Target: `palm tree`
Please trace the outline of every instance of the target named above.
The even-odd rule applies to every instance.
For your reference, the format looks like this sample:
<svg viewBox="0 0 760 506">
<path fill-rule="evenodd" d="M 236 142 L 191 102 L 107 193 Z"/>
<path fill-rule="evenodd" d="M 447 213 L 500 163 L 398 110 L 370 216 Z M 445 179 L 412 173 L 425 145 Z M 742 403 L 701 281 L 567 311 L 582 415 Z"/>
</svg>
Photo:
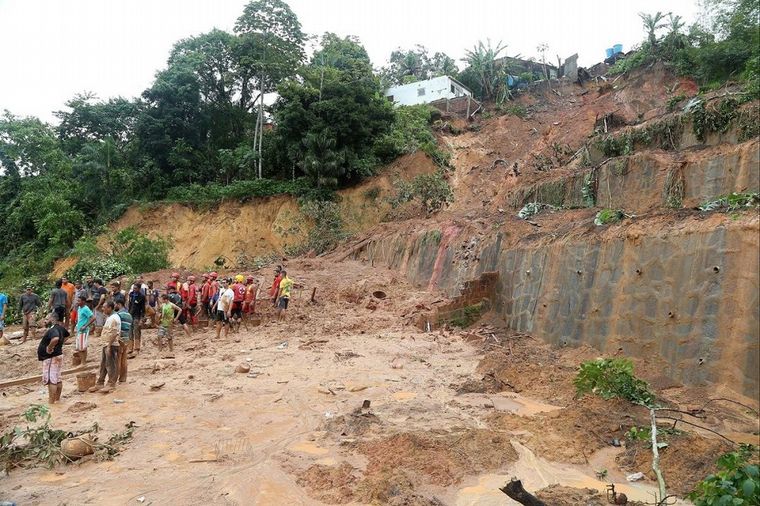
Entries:
<svg viewBox="0 0 760 506">
<path fill-rule="evenodd" d="M 662 22 L 666 15 L 659 11 L 654 16 L 643 13 L 639 13 L 640 18 L 642 19 L 643 25 L 648 34 L 648 38 L 649 42 L 652 46 L 656 46 L 657 42 L 656 31 L 666 25 Z"/>
<path fill-rule="evenodd" d="M 674 16 L 672 13 L 668 13 L 668 25 L 670 34 L 679 34 L 681 30 L 686 24 L 682 21 L 682 17 L 678 15 Z"/>
<path fill-rule="evenodd" d="M 487 45 L 481 41 L 471 50 L 466 50 L 464 59 L 473 70 L 477 77 L 485 98 L 489 99 L 494 97 L 499 87 L 501 78 L 501 74 L 499 66 L 495 62 L 501 52 L 508 46 L 500 42 L 492 48 L 490 39 L 487 39 Z"/>
</svg>

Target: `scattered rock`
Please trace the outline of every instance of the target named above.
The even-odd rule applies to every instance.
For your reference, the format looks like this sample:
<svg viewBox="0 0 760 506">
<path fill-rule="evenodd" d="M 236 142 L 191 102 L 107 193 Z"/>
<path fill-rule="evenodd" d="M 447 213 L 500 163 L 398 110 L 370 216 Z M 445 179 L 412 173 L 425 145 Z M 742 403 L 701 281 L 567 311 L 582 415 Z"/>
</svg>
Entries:
<svg viewBox="0 0 760 506">
<path fill-rule="evenodd" d="M 94 442 L 88 437 L 82 436 L 64 439 L 61 443 L 61 452 L 68 458 L 73 459 L 77 459 L 94 453 Z"/>
<path fill-rule="evenodd" d="M 236 366 L 235 371 L 237 373 L 249 373 L 250 371 L 250 365 L 246 363 L 241 363 Z"/>
<path fill-rule="evenodd" d="M 354 385 L 349 387 L 348 386 L 348 391 L 351 392 L 357 392 L 362 391 L 368 388 L 368 386 L 366 385 Z"/>
<path fill-rule="evenodd" d="M 157 391 L 161 389 L 165 384 L 165 382 L 161 382 L 163 383 L 155 383 L 151 385 L 150 386 L 150 390 L 153 391 Z"/>
</svg>

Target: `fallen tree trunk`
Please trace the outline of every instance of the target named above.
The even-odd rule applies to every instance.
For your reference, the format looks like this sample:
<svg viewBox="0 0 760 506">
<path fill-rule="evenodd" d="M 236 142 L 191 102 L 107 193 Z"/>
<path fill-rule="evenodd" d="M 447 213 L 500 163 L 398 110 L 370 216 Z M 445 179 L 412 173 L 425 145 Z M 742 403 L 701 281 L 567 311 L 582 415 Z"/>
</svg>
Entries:
<svg viewBox="0 0 760 506">
<path fill-rule="evenodd" d="M 36 375 L 34 376 L 24 377 L 11 380 L 0 381 L 0 389 L 8 387 L 38 382 L 42 381 L 42 375 Z M 66 376 L 98 368 L 99 364 L 94 363 L 85 366 L 67 370 L 61 372 L 62 376 Z"/>
<path fill-rule="evenodd" d="M 545 503 L 525 490 L 520 480 L 514 477 L 513 476 L 512 480 L 499 489 L 501 491 L 512 499 L 525 506 L 547 506 Z"/>
</svg>

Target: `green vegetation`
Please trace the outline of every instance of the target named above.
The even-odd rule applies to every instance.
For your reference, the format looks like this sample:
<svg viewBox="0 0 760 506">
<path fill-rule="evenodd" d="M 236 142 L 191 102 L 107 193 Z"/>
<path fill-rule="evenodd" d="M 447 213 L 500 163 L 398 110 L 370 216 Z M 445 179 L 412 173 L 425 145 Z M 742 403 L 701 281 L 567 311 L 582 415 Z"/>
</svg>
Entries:
<svg viewBox="0 0 760 506">
<path fill-rule="evenodd" d="M 72 280 L 81 280 L 86 274 L 107 281 L 120 276 L 155 271 L 169 267 L 168 256 L 170 241 L 165 239 L 152 239 L 130 227 L 116 233 L 110 240 L 110 250 L 105 251 L 97 247 L 91 239 L 87 238 L 78 242 L 72 252 L 80 257 L 77 262 L 65 275 Z"/>
<path fill-rule="evenodd" d="M 500 42 L 493 46 L 488 39 L 485 43 L 481 40 L 471 49 L 465 51 L 465 60 L 469 66 L 460 74 L 459 79 L 478 97 L 485 100 L 495 100 L 501 104 L 509 93 L 506 83 L 508 71 L 507 67 L 498 61 L 502 52 L 506 50 L 507 45 Z"/>
<path fill-rule="evenodd" d="M 531 217 L 536 215 L 545 210 L 549 210 L 554 211 L 560 208 L 555 206 L 538 202 L 530 202 L 526 204 L 518 211 L 517 216 L 521 219 L 526 220 Z"/>
<path fill-rule="evenodd" d="M 0 228 L 0 288 L 11 292 L 20 280 L 48 273 L 56 259 L 69 254 L 76 240 L 84 235 L 95 235 L 133 203 L 167 201 L 208 208 L 225 199 L 240 200 L 284 194 L 313 199 L 331 199 L 335 188 L 355 183 L 401 154 L 422 150 L 441 167 L 448 166 L 450 154 L 438 147 L 430 125 L 441 113 L 426 106 L 394 109 L 383 93 L 380 77 L 374 74 L 367 52 L 356 38 L 325 33 L 308 61 L 304 48 L 306 38 L 297 17 L 283 0 L 253 0 L 245 6 L 231 33 L 218 29 L 178 41 L 151 86 L 136 99 L 112 98 L 102 100 L 90 93 L 76 94 L 56 115 L 60 122 L 56 128 L 35 118 L 16 117 L 7 111 L 0 116 L 0 200 L 7 206 Z M 440 53 L 429 57 L 419 48 L 413 52 L 423 61 L 423 69 L 412 65 L 405 70 L 422 77 L 457 72 L 453 60 Z M 125 266 L 109 265 L 95 266 L 100 273 L 121 272 Z M 263 104 L 263 94 L 278 91 L 279 98 L 274 105 Z M 399 65 L 408 58 L 399 53 L 391 59 Z M 119 259 L 125 263 L 145 264 L 145 260 Z"/>
<path fill-rule="evenodd" d="M 508 105 L 502 106 L 499 110 L 507 114 L 515 116 L 521 118 L 526 118 L 528 114 L 527 108 L 520 104 L 513 103 L 509 103 Z"/>
<path fill-rule="evenodd" d="M 418 44 L 414 49 L 408 50 L 399 49 L 392 52 L 389 61 L 389 65 L 381 69 L 380 75 L 384 85 L 391 86 L 411 83 L 445 75 L 456 76 L 458 72 L 455 60 L 444 53 L 437 52 L 430 56 L 427 48 Z"/>
<path fill-rule="evenodd" d="M 667 108 L 669 112 L 674 112 L 678 104 L 687 98 L 687 96 L 683 94 L 679 94 L 673 96 L 668 99 L 667 104 Z"/>
<path fill-rule="evenodd" d="M 111 240 L 111 257 L 122 259 L 133 273 L 150 272 L 155 271 L 169 267 L 168 256 L 170 241 L 162 238 L 154 239 L 149 238 L 132 227 L 128 227 L 117 232 Z"/>
<path fill-rule="evenodd" d="M 596 206 L 597 177 L 597 169 L 592 169 L 583 176 L 583 184 L 581 190 L 582 198 L 585 206 L 590 208 Z"/>
<path fill-rule="evenodd" d="M 610 134 L 596 139 L 596 147 L 607 157 L 618 157 L 632 154 L 637 146 L 653 147 L 665 150 L 676 150 L 676 142 L 680 140 L 683 130 L 684 117 L 679 115 L 666 118 L 662 120 L 649 123 L 643 127 L 627 129 L 616 135 Z"/>
<path fill-rule="evenodd" d="M 652 430 L 651 426 L 642 427 L 632 426 L 626 433 L 626 439 L 629 441 L 635 441 L 642 442 L 647 448 L 651 448 L 651 442 Z M 685 433 L 681 430 L 670 427 L 658 427 L 657 432 L 658 444 L 658 448 L 664 448 L 668 446 L 667 440 L 671 437 L 680 436 Z"/>
<path fill-rule="evenodd" d="M 721 196 L 711 201 L 705 202 L 697 208 L 702 211 L 707 211 L 724 210 L 728 212 L 757 207 L 760 206 L 760 195 L 756 192 L 751 192 L 747 193 L 733 193 Z"/>
<path fill-rule="evenodd" d="M 441 169 L 431 174 L 426 174 L 417 176 L 410 182 L 400 180 L 394 181 L 395 195 L 388 199 L 392 207 L 395 208 L 405 203 L 415 201 L 422 205 L 427 213 L 431 214 L 440 210 L 447 205 L 453 202 L 453 192 Z"/>
<path fill-rule="evenodd" d="M 757 464 L 757 447 L 742 444 L 739 450 L 725 454 L 717 460 L 718 472 L 708 476 L 697 485 L 695 489 L 688 497 L 696 506 L 750 506 L 760 504 L 760 470 Z"/>
<path fill-rule="evenodd" d="M 310 187 L 306 178 L 299 178 L 293 181 L 285 180 L 257 179 L 251 180 L 235 181 L 229 184 L 218 183 L 181 185 L 172 188 L 168 191 L 164 201 L 181 203 L 191 205 L 216 203 L 226 200 L 237 200 L 242 201 L 281 194 L 288 194 L 296 196 L 300 196 L 306 193 Z"/>
<path fill-rule="evenodd" d="M 61 450 L 61 443 L 64 439 L 78 436 L 87 435 L 94 441 L 94 455 L 99 460 L 110 460 L 121 451 L 123 445 L 131 439 L 134 428 L 133 422 L 127 423 L 125 431 L 111 435 L 106 443 L 98 443 L 96 434 L 99 430 L 97 423 L 86 429 L 72 433 L 50 427 L 50 416 L 49 407 L 42 405 L 32 405 L 22 415 L 27 424 L 25 428 L 15 427 L 0 436 L 0 466 L 7 472 L 16 467 L 33 467 L 37 465 L 45 465 L 51 468 L 58 464 L 72 462 L 70 458 L 63 454 Z"/>
<path fill-rule="evenodd" d="M 325 200 L 312 200 L 300 199 L 299 204 L 300 210 L 311 221 L 313 226 L 308 232 L 306 242 L 288 252 L 290 254 L 299 254 L 311 251 L 320 254 L 334 248 L 341 242 L 348 238 L 340 212 L 340 206 L 336 202 Z"/>
<path fill-rule="evenodd" d="M 618 222 L 622 220 L 625 216 L 622 210 L 605 209 L 601 209 L 596 215 L 594 219 L 594 224 L 597 226 L 601 226 L 610 224 Z"/>
<path fill-rule="evenodd" d="M 589 393 L 593 393 L 605 399 L 620 398 L 648 407 L 653 407 L 656 401 L 655 396 L 646 382 L 636 377 L 633 373 L 633 364 L 629 359 L 621 358 L 600 358 L 595 360 L 583 362 L 574 381 L 578 396 Z"/>
<path fill-rule="evenodd" d="M 685 178 L 683 172 L 683 168 L 679 166 L 668 170 L 664 184 L 664 199 L 667 206 L 676 209 L 681 207 L 685 191 Z"/>
<path fill-rule="evenodd" d="M 475 304 L 457 310 L 449 321 L 452 326 L 463 328 L 469 327 L 478 320 L 485 309 L 485 304 L 483 302 Z"/>
<path fill-rule="evenodd" d="M 648 37 L 633 54 L 617 62 L 610 70 L 611 75 L 622 73 L 658 60 L 673 66 L 679 74 L 692 76 L 706 88 L 714 88 L 731 79 L 745 81 L 747 97 L 758 97 L 757 79 L 760 53 L 760 31 L 757 26 L 760 15 L 760 4 L 755 0 L 707 0 L 704 4 L 703 18 L 707 21 L 702 25 L 694 23 L 686 32 L 680 16 L 658 12 L 653 15 L 643 13 L 639 14 Z M 659 34 L 666 30 L 665 36 Z"/>
</svg>

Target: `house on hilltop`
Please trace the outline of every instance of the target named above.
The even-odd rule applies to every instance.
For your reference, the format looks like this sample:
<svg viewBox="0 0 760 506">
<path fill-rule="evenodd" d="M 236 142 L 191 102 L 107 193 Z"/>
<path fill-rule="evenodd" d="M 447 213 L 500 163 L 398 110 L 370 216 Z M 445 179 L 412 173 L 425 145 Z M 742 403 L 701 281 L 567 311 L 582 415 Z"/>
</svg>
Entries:
<svg viewBox="0 0 760 506">
<path fill-rule="evenodd" d="M 385 93 L 385 96 L 396 105 L 414 105 L 426 103 L 429 104 L 439 100 L 452 99 L 463 97 L 471 97 L 473 93 L 461 83 L 455 79 L 449 76 L 440 76 L 428 80 L 390 87 Z"/>
</svg>

